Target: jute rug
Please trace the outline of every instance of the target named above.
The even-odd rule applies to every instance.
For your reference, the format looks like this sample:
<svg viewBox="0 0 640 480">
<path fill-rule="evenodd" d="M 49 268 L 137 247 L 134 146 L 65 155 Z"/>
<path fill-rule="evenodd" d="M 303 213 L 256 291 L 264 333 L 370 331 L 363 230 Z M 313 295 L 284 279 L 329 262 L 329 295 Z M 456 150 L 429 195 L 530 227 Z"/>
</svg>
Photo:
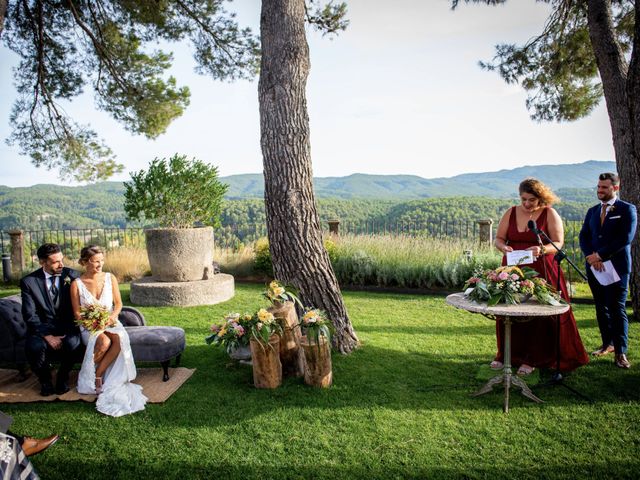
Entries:
<svg viewBox="0 0 640 480">
<path fill-rule="evenodd" d="M 62 395 L 51 395 L 46 397 L 40 396 L 40 386 L 36 376 L 32 374 L 23 382 L 18 382 L 18 370 L 0 369 L 0 403 L 14 403 L 45 402 L 57 400 L 66 401 L 74 401 L 81 400 L 95 403 L 96 395 L 80 395 L 75 388 L 77 383 L 78 370 L 71 371 L 69 381 L 70 391 Z M 150 403 L 163 403 L 186 382 L 196 370 L 180 367 L 169 369 L 170 379 L 166 382 L 162 382 L 162 368 L 137 368 L 137 377 L 134 382 L 142 386 L 144 395 L 148 397 Z M 55 379 L 55 372 L 52 378 Z"/>
</svg>

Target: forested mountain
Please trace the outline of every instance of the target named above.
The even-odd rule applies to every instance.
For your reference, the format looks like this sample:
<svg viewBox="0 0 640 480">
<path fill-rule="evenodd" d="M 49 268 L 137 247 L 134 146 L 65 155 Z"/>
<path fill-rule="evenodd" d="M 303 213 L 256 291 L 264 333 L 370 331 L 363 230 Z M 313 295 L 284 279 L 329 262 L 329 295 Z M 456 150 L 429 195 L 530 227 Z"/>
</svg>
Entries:
<svg viewBox="0 0 640 480">
<path fill-rule="evenodd" d="M 357 223 L 372 222 L 378 223 L 415 222 L 438 219 L 474 220 L 480 218 L 493 218 L 496 222 L 506 207 L 517 201 L 517 185 L 524 177 L 534 175 L 552 186 L 563 200 L 557 207 L 564 218 L 577 220 L 582 218 L 587 207 L 596 202 L 594 187 L 598 172 L 614 170 L 614 163 L 591 161 L 577 165 L 527 167 L 490 173 L 469 174 L 443 179 L 424 179 L 413 176 L 379 176 L 359 174 L 341 178 L 316 178 L 319 213 L 322 221 L 335 218 L 345 222 Z M 0 229 L 20 228 L 28 230 L 138 225 L 127 223 L 123 208 L 124 184 L 117 182 L 105 182 L 79 187 L 48 185 L 14 188 L 0 186 Z M 262 196 L 262 175 L 237 175 L 220 179 L 231 185 L 222 216 L 222 225 L 264 224 L 265 218 Z"/>
</svg>

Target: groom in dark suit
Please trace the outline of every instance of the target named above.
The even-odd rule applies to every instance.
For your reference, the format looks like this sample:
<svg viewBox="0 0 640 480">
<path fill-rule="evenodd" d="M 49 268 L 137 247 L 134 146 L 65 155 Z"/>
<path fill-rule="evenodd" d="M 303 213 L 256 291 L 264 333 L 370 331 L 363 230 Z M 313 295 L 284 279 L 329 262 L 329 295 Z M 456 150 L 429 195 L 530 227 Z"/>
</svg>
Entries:
<svg viewBox="0 0 640 480">
<path fill-rule="evenodd" d="M 69 374 L 75 362 L 81 361 L 84 348 L 78 328 L 74 322 L 70 298 L 70 283 L 80 275 L 77 271 L 64 267 L 63 255 L 58 244 L 47 243 L 39 247 L 37 253 L 41 268 L 22 278 L 20 285 L 22 297 L 22 314 L 27 326 L 26 356 L 41 385 L 41 395 L 46 396 L 56 393 L 61 394 L 69 390 L 67 383 Z M 51 378 L 50 363 L 53 359 L 60 362 L 56 381 L 55 390 Z"/>
<path fill-rule="evenodd" d="M 631 266 L 631 251 L 630 247 L 635 235 L 637 224 L 636 206 L 616 198 L 620 186 L 619 177 L 616 173 L 604 173 L 599 176 L 597 195 L 601 203 L 589 209 L 579 236 L 581 249 L 586 258 L 588 279 L 595 303 L 597 319 L 603 344 L 593 353 L 596 357 L 615 352 L 615 363 L 617 367 L 629 369 L 631 365 L 626 356 L 628 344 L 628 320 L 626 312 L 626 303 Z M 590 267 L 598 271 L 604 271 L 604 262 L 610 260 L 620 279 L 620 280 L 605 287 L 596 279 Z"/>
</svg>

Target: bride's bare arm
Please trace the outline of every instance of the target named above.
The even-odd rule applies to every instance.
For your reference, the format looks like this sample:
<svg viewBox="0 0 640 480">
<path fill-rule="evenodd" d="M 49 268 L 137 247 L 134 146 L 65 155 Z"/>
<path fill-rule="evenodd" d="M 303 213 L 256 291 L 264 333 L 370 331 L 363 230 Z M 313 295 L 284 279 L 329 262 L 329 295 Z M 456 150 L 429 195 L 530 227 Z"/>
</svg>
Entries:
<svg viewBox="0 0 640 480">
<path fill-rule="evenodd" d="M 70 296 L 73 314 L 75 319 L 78 320 L 81 318 L 80 307 L 79 291 L 78 286 L 76 281 L 71 283 L 70 290 Z"/>
<path fill-rule="evenodd" d="M 111 274 L 111 278 L 113 299 L 114 304 L 112 313 L 111 318 L 114 324 L 118 318 L 118 316 L 122 309 L 122 301 L 121 296 L 118 285 L 118 282 L 115 276 Z"/>
</svg>

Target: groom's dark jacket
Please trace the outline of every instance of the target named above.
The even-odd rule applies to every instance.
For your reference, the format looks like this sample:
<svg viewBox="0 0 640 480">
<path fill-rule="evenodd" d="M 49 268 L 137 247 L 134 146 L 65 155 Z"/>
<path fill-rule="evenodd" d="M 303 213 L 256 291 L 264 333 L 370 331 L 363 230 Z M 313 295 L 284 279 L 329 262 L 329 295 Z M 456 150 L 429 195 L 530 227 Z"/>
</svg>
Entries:
<svg viewBox="0 0 640 480">
<path fill-rule="evenodd" d="M 637 223 L 637 214 L 635 205 L 617 199 L 606 215 L 604 223 L 600 224 L 601 203 L 596 205 L 588 210 L 579 237 L 581 249 L 585 257 L 597 251 L 603 261 L 611 260 L 614 267 L 619 275 L 628 274 L 631 270 L 631 252 L 630 247 L 635 234 Z"/>
<path fill-rule="evenodd" d="M 79 272 L 65 267 L 62 272 L 59 284 L 59 305 L 57 311 L 50 296 L 43 269 L 41 268 L 24 277 L 20 284 L 22 300 L 22 314 L 27 326 L 28 334 L 37 336 L 78 334 L 79 330 L 74 321 L 70 297 L 70 286 L 72 281 L 79 276 Z"/>
</svg>

